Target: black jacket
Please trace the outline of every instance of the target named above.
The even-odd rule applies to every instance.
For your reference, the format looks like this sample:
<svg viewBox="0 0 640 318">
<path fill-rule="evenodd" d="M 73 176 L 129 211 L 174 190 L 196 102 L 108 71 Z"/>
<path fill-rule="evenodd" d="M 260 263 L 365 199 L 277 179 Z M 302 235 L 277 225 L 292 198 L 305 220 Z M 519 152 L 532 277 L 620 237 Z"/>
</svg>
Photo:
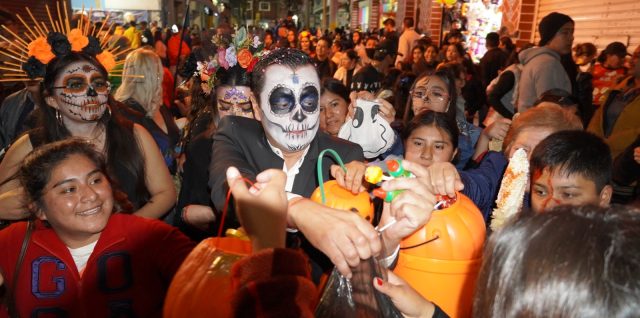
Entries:
<svg viewBox="0 0 640 318">
<path fill-rule="evenodd" d="M 270 147 L 260 121 L 236 116 L 226 116 L 220 121 L 218 129 L 213 138 L 212 155 L 209 167 L 209 185 L 211 189 L 211 199 L 216 209 L 221 212 L 224 206 L 228 187 L 226 183 L 226 169 L 230 166 L 236 166 L 242 175 L 250 180 L 255 180 L 256 175 L 263 171 L 271 168 L 282 169 L 285 161 L 275 154 Z M 340 155 L 343 162 L 347 163 L 355 160 L 364 161 L 363 149 L 359 145 L 329 135 L 319 131 L 312 141 L 300 170 L 294 181 L 292 192 L 308 198 L 319 185 L 316 175 L 316 167 L 319 153 L 323 150 L 330 148 L 334 150 Z M 323 178 L 325 182 L 331 179 L 330 166 L 337 163 L 329 155 L 323 159 Z M 230 215 L 226 217 L 236 218 Z"/>
<path fill-rule="evenodd" d="M 259 121 L 242 117 L 232 116 L 226 116 L 220 121 L 218 129 L 213 138 L 212 155 L 209 171 L 209 185 L 211 189 L 211 199 L 216 209 L 221 212 L 224 206 L 228 187 L 226 183 L 226 170 L 230 165 L 238 168 L 242 176 L 253 181 L 258 173 L 271 168 L 282 169 L 285 161 L 273 152 L 267 141 L 265 133 Z M 318 131 L 310 146 L 293 184 L 292 192 L 308 198 L 319 185 L 316 170 L 319 153 L 325 149 L 333 149 L 339 154 L 343 162 L 347 163 L 355 160 L 364 161 L 363 149 L 358 145 L 329 135 L 323 132 Z M 321 273 L 329 269 L 333 266 L 329 259 L 301 236 L 296 235 L 288 240 L 300 242 L 288 245 L 300 245 L 310 257 L 314 279 L 317 283 Z M 325 182 L 330 179 L 330 166 L 337 163 L 329 156 L 324 156 L 322 168 L 322 175 Z M 237 217 L 233 214 L 234 209 L 229 206 L 224 226 L 226 228 L 238 226 Z"/>
</svg>

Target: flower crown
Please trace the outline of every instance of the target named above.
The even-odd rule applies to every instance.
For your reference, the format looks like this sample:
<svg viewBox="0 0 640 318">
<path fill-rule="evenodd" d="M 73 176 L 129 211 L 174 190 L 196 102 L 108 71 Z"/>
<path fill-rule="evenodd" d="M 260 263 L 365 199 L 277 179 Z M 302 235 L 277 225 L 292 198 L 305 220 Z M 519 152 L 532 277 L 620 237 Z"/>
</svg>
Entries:
<svg viewBox="0 0 640 318">
<path fill-rule="evenodd" d="M 92 29 L 90 23 L 79 19 L 78 28 L 71 29 L 67 13 L 66 1 L 62 3 L 65 11 L 61 11 L 59 3 L 56 4 L 57 10 L 57 19 L 54 20 L 48 5 L 45 5 L 49 20 L 49 24 L 43 21 L 39 22 L 36 20 L 28 7 L 25 7 L 34 24 L 30 26 L 17 13 L 16 15 L 27 31 L 20 37 L 3 25 L 2 27 L 14 37 L 13 42 L 0 34 L 0 38 L 10 43 L 7 52 L 0 51 L 0 53 L 14 60 L 6 63 L 9 67 L 0 67 L 0 69 L 13 72 L 5 75 L 0 81 L 6 82 L 11 81 L 26 81 L 44 77 L 46 72 L 46 65 L 54 58 L 64 56 L 73 52 L 81 52 L 94 56 L 111 75 L 115 66 L 124 62 L 116 62 L 116 57 L 131 50 L 129 49 L 121 50 L 115 54 L 116 49 L 108 46 L 112 24 L 105 34 L 100 39 L 99 36 L 109 19 L 109 14 L 99 30 Z"/>
<path fill-rule="evenodd" d="M 211 40 L 218 48 L 215 55 L 204 61 L 198 61 L 194 76 L 196 76 L 201 80 L 203 90 L 209 95 L 215 84 L 217 71 L 221 68 L 228 70 L 237 65 L 244 69 L 247 73 L 251 73 L 255 65 L 262 56 L 266 54 L 263 43 L 260 41 L 258 35 L 251 38 L 247 35 L 246 29 L 242 26 L 230 39 L 216 34 Z"/>
</svg>

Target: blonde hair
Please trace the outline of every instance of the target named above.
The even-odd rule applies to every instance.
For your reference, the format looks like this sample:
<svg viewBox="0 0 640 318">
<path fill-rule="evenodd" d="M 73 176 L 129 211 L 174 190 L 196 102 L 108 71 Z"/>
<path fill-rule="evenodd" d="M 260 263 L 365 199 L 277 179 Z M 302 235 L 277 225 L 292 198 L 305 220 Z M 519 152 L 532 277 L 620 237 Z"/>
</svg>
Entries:
<svg viewBox="0 0 640 318">
<path fill-rule="evenodd" d="M 518 113 L 514 118 L 511 126 L 504 140 L 503 147 L 503 152 L 508 155 L 513 142 L 523 130 L 531 128 L 550 129 L 554 132 L 565 130 L 583 130 L 583 125 L 581 120 L 576 114 L 553 103 L 543 103 L 522 113 Z"/>
<path fill-rule="evenodd" d="M 132 98 L 142 106 L 146 111 L 146 116 L 151 117 L 159 108 L 162 103 L 162 89 L 163 69 L 161 61 L 158 55 L 152 50 L 145 48 L 140 48 L 128 54 L 125 61 L 123 72 L 122 83 L 114 95 L 114 98 L 119 101 L 123 101 Z"/>
</svg>

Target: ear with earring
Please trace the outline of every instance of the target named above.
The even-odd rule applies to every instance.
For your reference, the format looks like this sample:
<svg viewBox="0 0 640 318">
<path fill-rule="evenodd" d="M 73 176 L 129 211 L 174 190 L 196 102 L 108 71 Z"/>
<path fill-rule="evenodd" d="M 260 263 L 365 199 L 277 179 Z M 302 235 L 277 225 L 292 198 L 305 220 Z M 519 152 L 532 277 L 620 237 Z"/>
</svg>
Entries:
<svg viewBox="0 0 640 318">
<path fill-rule="evenodd" d="M 55 109 L 55 115 L 58 122 L 61 126 L 64 126 L 62 115 L 58 109 Z"/>
</svg>

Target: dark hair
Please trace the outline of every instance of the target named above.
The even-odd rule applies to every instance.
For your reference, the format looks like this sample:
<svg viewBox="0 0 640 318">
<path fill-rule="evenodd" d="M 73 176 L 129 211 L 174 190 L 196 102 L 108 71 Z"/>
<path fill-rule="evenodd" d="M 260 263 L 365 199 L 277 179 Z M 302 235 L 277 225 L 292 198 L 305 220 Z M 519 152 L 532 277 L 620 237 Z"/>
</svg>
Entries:
<svg viewBox="0 0 640 318">
<path fill-rule="evenodd" d="M 640 311 L 640 212 L 626 206 L 614 205 L 607 208 L 592 206 L 561 206 L 541 214 L 521 214 L 499 231 L 492 235 L 486 247 L 474 297 L 473 317 L 635 317 Z"/>
<path fill-rule="evenodd" d="M 405 110 L 405 106 L 410 96 L 410 92 L 411 88 L 417 77 L 415 73 L 411 72 L 401 72 L 396 78 L 393 88 L 394 96 L 393 104 L 396 111 L 396 118 L 404 118 Z"/>
<path fill-rule="evenodd" d="M 356 53 L 354 49 L 349 49 L 344 52 L 347 57 L 351 60 L 357 60 L 359 58 L 357 53 Z"/>
<path fill-rule="evenodd" d="M 42 197 L 46 186 L 49 183 L 52 171 L 63 161 L 75 154 L 82 155 L 89 159 L 104 175 L 108 177 L 105 161 L 103 155 L 96 150 L 94 146 L 85 140 L 78 138 L 69 138 L 40 146 L 35 149 L 25 157 L 18 173 L 18 178 L 27 196 L 31 202 L 35 203 L 38 208 L 43 209 L 44 205 L 42 201 Z"/>
<path fill-rule="evenodd" d="M 488 47 L 490 47 L 494 48 L 499 46 L 500 40 L 498 33 L 494 32 L 489 32 L 486 36 L 485 41 L 486 39 L 485 45 Z"/>
<path fill-rule="evenodd" d="M 448 38 L 461 38 L 463 37 L 462 32 L 458 29 L 452 29 L 448 34 Z M 458 21 L 459 23 L 461 22 L 459 21 Z"/>
<path fill-rule="evenodd" d="M 429 110 L 424 110 L 415 116 L 408 124 L 405 128 L 403 134 L 403 140 L 406 141 L 414 130 L 424 126 L 432 126 L 443 130 L 450 138 L 453 148 L 457 148 L 459 136 L 460 133 L 455 119 L 452 120 L 446 113 L 437 112 Z"/>
<path fill-rule="evenodd" d="M 600 54 L 597 58 L 597 61 L 601 63 L 605 62 L 608 55 L 616 55 L 623 59 L 624 59 L 627 54 L 628 56 L 627 47 L 623 43 L 619 42 L 612 42 L 607 45 L 607 46 Z"/>
<path fill-rule="evenodd" d="M 321 41 L 325 41 L 327 44 L 327 48 L 330 48 L 332 45 L 333 41 L 329 38 L 325 36 L 320 37 L 317 41 L 316 44 L 317 47 L 317 43 Z"/>
<path fill-rule="evenodd" d="M 507 36 L 504 36 L 500 38 L 500 43 L 502 43 L 505 47 L 506 49 L 509 53 L 514 51 L 516 48 L 516 47 L 511 38 Z"/>
<path fill-rule="evenodd" d="M 565 175 L 578 174 L 595 183 L 597 192 L 600 192 L 606 185 L 610 184 L 612 175 L 612 159 L 610 149 L 603 139 L 589 132 L 576 130 L 565 130 L 554 133 L 550 135 L 539 143 L 532 152 L 530 162 L 530 175 L 533 176 L 537 172 L 547 169 L 565 174 Z"/>
<path fill-rule="evenodd" d="M 411 17 L 408 17 L 404 18 L 404 24 L 408 27 L 413 27 L 414 25 L 414 19 Z"/>
<path fill-rule="evenodd" d="M 447 62 L 438 66 L 437 70 L 448 72 L 454 79 L 458 79 L 463 78 L 466 76 L 466 71 L 465 66 L 460 63 L 456 62 Z"/>
<path fill-rule="evenodd" d="M 321 96 L 325 92 L 329 92 L 339 96 L 346 101 L 347 105 L 350 103 L 349 90 L 341 81 L 333 78 L 327 77 L 322 81 L 321 86 Z"/>
<path fill-rule="evenodd" d="M 418 82 L 427 77 L 431 76 L 436 77 L 443 81 L 447 87 L 447 92 L 449 95 L 449 102 L 448 109 L 446 113 L 448 117 L 455 121 L 456 115 L 456 107 L 457 94 L 455 84 L 455 80 L 451 73 L 447 71 L 442 70 L 438 70 L 431 74 L 426 72 L 422 75 L 415 79 L 412 86 L 410 91 L 412 92 L 415 88 Z M 409 122 L 416 114 L 413 113 L 412 104 L 412 99 L 410 96 L 408 97 L 404 113 L 403 122 L 406 126 Z"/>
<path fill-rule="evenodd" d="M 150 197 L 146 184 L 144 158 L 137 142 L 133 133 L 133 123 L 124 118 L 117 109 L 127 107 L 113 99 L 110 94 L 108 104 L 113 111 L 106 111 L 102 117 L 98 120 L 98 124 L 106 128 L 105 149 L 107 156 L 107 167 L 110 174 L 114 177 L 119 166 L 125 169 L 133 176 L 133 180 L 114 180 L 114 186 L 121 186 L 120 182 L 126 182 L 136 184 L 132 188 L 135 194 L 134 198 L 129 198 L 136 209 L 144 205 Z M 93 65 L 107 80 L 108 74 L 104 67 L 92 56 L 82 53 L 74 52 L 58 58 L 54 58 L 47 66 L 47 70 L 43 82 L 40 105 L 47 105 L 40 108 L 39 123 L 38 127 L 42 127 L 42 140 L 46 143 L 62 140 L 72 135 L 64 125 L 59 122 L 56 117 L 56 110 L 47 104 L 45 97 L 51 95 L 57 77 L 64 68 L 75 62 L 87 62 Z"/>
<path fill-rule="evenodd" d="M 216 72 L 216 77 L 215 86 L 223 85 L 234 86 L 244 86 L 251 87 L 251 73 L 249 73 L 238 64 L 237 64 L 227 70 L 220 66 Z"/>
<path fill-rule="evenodd" d="M 311 59 L 307 54 L 300 50 L 291 48 L 280 48 L 270 52 L 261 58 L 255 66 L 252 75 L 251 88 L 255 95 L 259 104 L 260 102 L 260 93 L 264 87 L 266 75 L 266 71 L 269 66 L 276 64 L 285 66 L 293 70 L 297 69 L 303 66 L 309 65 L 313 66 L 313 63 Z"/>
<path fill-rule="evenodd" d="M 465 58 L 466 54 L 465 50 L 462 44 L 460 43 L 457 43 L 453 44 L 449 44 L 449 46 L 454 46 L 460 58 Z M 448 61 L 451 62 L 458 62 L 456 61 Z M 445 58 L 446 60 L 446 56 L 445 54 Z M 447 48 L 448 50 L 448 47 Z"/>
<path fill-rule="evenodd" d="M 597 53 L 597 49 L 595 45 L 593 43 L 587 42 L 585 43 L 580 43 L 574 46 L 573 50 L 575 51 L 575 55 L 578 56 L 582 55 L 593 56 Z"/>
<path fill-rule="evenodd" d="M 385 27 L 388 23 L 389 24 L 393 27 L 395 27 L 395 20 L 392 18 L 388 18 L 383 21 L 383 25 L 385 25 Z"/>
<path fill-rule="evenodd" d="M 354 31 L 353 31 L 351 36 L 351 40 L 354 46 L 357 45 L 361 44 L 363 41 L 363 36 L 361 32 L 356 30 Z M 353 41 L 353 35 L 357 34 L 355 33 L 359 34 L 359 37 L 357 41 Z"/>
</svg>

